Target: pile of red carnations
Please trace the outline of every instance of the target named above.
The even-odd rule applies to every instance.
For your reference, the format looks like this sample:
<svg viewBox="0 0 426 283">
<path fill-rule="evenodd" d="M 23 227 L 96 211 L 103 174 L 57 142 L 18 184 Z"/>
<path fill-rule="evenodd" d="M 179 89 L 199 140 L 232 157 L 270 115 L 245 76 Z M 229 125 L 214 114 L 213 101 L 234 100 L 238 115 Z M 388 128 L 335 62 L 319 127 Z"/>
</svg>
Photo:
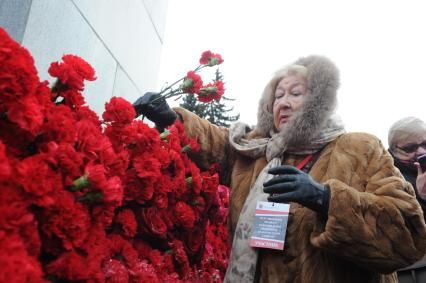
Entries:
<svg viewBox="0 0 426 283">
<path fill-rule="evenodd" d="M 4 30 L 0 30 L 0 265 L 0 282 L 221 282 L 226 269 L 229 252 L 226 224 L 229 192 L 227 187 L 219 185 L 217 166 L 203 173 L 188 157 L 187 152 L 199 150 L 197 142 L 186 137 L 182 124 L 176 123 L 161 135 L 142 121 L 134 119 L 135 113 L 131 104 L 122 98 L 114 97 L 107 103 L 101 120 L 85 103 L 82 92 L 85 80 L 96 80 L 93 68 L 78 56 L 65 55 L 62 60 L 51 65 L 48 73 L 59 80 L 49 89 L 47 82 L 40 82 L 30 53 L 11 39 Z"/>
</svg>

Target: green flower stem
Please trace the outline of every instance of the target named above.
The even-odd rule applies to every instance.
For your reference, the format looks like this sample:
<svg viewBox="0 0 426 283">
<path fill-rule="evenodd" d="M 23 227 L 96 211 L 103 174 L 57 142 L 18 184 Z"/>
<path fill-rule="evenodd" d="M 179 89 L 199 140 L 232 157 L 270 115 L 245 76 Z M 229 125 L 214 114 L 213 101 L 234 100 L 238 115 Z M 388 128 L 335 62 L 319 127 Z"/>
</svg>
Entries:
<svg viewBox="0 0 426 283">
<path fill-rule="evenodd" d="M 102 201 L 103 197 L 103 193 L 100 191 L 92 191 L 90 192 L 89 192 L 85 195 L 79 198 L 78 201 L 86 203 L 93 203 Z"/>
<path fill-rule="evenodd" d="M 173 90 L 169 93 L 163 96 L 159 96 L 159 97 L 152 100 L 151 103 L 152 103 L 162 98 L 162 97 L 165 99 L 172 97 L 176 95 L 183 94 L 183 91 L 180 89 L 176 90 Z M 159 94 L 160 95 L 171 89 L 172 87 L 186 78 L 186 76 L 183 77 L 170 85 L 157 94 Z M 196 69 L 195 67 L 194 72 L 197 72 L 202 69 L 208 66 L 209 65 L 205 65 L 201 64 Z"/>
</svg>

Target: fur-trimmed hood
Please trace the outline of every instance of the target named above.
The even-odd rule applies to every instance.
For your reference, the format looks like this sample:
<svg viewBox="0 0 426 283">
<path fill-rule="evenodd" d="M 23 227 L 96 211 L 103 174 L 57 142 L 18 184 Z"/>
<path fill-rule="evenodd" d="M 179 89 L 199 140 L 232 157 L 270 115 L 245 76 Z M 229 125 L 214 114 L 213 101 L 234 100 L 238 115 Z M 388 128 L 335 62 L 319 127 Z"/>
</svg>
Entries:
<svg viewBox="0 0 426 283">
<path fill-rule="evenodd" d="M 307 68 L 307 86 L 309 93 L 300 110 L 291 117 L 285 131 L 281 131 L 282 135 L 279 134 L 281 141 L 278 143 L 283 143 L 290 147 L 309 145 L 318 135 L 334 112 L 337 102 L 336 96 L 339 85 L 339 72 L 336 66 L 327 57 L 313 55 L 301 58 L 292 64 L 301 65 Z M 283 77 L 278 75 L 281 71 L 280 69 L 266 86 L 259 103 L 258 114 L 258 120 L 256 128 L 256 132 L 266 137 L 270 137 L 274 132 L 273 108 L 274 94 L 277 85 Z"/>
</svg>

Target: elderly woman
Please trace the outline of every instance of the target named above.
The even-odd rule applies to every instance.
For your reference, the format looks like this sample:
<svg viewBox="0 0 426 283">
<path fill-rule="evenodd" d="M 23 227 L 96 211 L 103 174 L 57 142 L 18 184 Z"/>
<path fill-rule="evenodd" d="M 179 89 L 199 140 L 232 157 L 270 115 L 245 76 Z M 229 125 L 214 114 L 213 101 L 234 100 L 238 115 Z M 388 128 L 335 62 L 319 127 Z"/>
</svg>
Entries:
<svg viewBox="0 0 426 283">
<path fill-rule="evenodd" d="M 178 113 L 188 135 L 198 138 L 202 150 L 194 157 L 200 166 L 205 167 L 214 162 L 222 164 L 223 174 L 229 173 L 231 190 L 229 225 L 234 236 L 230 261 L 225 278 L 227 282 L 396 282 L 395 270 L 412 263 L 422 257 L 426 249 L 426 229 L 421 208 L 416 200 L 413 189 L 393 165 L 392 158 L 376 137 L 363 133 L 346 133 L 340 121 L 334 114 L 339 79 L 338 70 L 326 57 L 310 56 L 298 60 L 293 64 L 277 72 L 267 85 L 260 100 L 257 125 L 253 130 L 243 123 L 237 123 L 228 129 L 218 127 L 180 107 L 173 110 Z M 256 203 L 263 200 L 290 204 L 290 208 L 284 250 L 252 248 L 249 243 L 252 232 Z M 145 99 L 144 105 L 136 103 L 135 107 L 138 113 L 149 105 L 149 99 Z M 171 114 L 162 104 L 155 112 Z"/>
</svg>

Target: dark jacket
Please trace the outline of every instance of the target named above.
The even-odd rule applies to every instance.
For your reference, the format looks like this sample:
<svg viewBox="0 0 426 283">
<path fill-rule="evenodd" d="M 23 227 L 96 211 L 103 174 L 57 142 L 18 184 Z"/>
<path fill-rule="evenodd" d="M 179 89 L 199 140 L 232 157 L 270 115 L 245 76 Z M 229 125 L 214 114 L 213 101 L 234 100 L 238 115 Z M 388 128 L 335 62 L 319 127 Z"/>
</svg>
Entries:
<svg viewBox="0 0 426 283">
<path fill-rule="evenodd" d="M 403 283 L 420 282 L 424 282 L 423 279 L 426 275 L 426 255 L 425 257 L 412 265 L 401 269 L 397 271 L 398 277 L 398 282 Z M 417 174 L 417 168 L 407 165 L 403 163 L 393 155 L 391 151 L 389 151 L 394 159 L 394 165 L 399 169 L 401 173 L 408 182 L 413 186 L 416 196 L 416 198 L 420 205 L 423 211 L 425 220 L 426 221 L 425 213 L 426 211 L 426 201 L 419 196 L 416 184 Z"/>
<path fill-rule="evenodd" d="M 419 196 L 418 191 L 416 186 L 417 170 L 416 168 L 407 165 L 398 160 L 394 155 L 390 152 L 394 159 L 394 164 L 400 171 L 406 180 L 407 181 L 413 186 L 416 196 L 417 200 L 422 208 L 422 209 L 425 214 L 426 210 L 426 200 L 423 199 Z M 426 218 L 425 216 L 425 220 L 426 222 Z"/>
</svg>

